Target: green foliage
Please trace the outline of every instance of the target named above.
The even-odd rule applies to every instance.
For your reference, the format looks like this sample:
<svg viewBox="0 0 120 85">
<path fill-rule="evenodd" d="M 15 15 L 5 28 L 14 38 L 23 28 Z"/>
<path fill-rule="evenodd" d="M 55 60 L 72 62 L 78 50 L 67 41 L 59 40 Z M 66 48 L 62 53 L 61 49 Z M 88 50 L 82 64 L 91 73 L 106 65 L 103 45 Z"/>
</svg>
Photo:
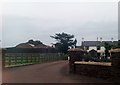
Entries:
<svg viewBox="0 0 120 85">
<path fill-rule="evenodd" d="M 112 47 L 113 49 L 120 48 L 120 41 L 119 39 L 116 45 L 112 45 Z"/>
<path fill-rule="evenodd" d="M 118 46 L 116 47 L 120 48 L 120 40 L 118 40 Z"/>
<path fill-rule="evenodd" d="M 41 41 L 37 40 L 35 41 L 31 39 L 32 40 L 30 40 L 26 43 L 32 44 L 36 46 L 36 45 L 43 44 Z"/>
<path fill-rule="evenodd" d="M 104 43 L 105 51 L 105 57 L 108 57 L 109 55 L 109 51 L 112 47 L 113 46 L 106 42 Z"/>
<path fill-rule="evenodd" d="M 61 52 L 66 54 L 68 49 L 71 47 L 72 48 L 76 47 L 77 40 L 76 39 L 74 40 L 73 41 L 74 35 L 69 34 L 62 32 L 64 33 L 60 33 L 53 35 L 55 36 L 50 36 L 50 37 L 55 39 L 57 42 L 58 43 L 54 44 L 57 49 Z"/>
<path fill-rule="evenodd" d="M 68 54 L 65 54 L 64 56 L 64 60 L 67 60 L 68 58 Z"/>
<path fill-rule="evenodd" d="M 106 42 L 105 41 L 104 46 L 106 50 L 110 50 L 112 46 Z"/>
</svg>

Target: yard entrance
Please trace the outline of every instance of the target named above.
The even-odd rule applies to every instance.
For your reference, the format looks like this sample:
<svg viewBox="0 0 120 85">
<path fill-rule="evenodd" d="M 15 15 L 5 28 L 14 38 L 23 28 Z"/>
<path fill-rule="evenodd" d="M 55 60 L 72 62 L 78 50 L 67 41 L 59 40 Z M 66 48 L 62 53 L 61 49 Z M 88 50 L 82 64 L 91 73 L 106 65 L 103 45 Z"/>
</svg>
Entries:
<svg viewBox="0 0 120 85">
<path fill-rule="evenodd" d="M 17 67 L 11 68 L 7 68 L 3 70 L 3 78 L 2 82 L 5 83 L 108 83 L 107 81 L 97 78 L 90 77 L 73 74 L 70 74 L 69 71 L 69 66 L 68 68 L 69 64 L 68 61 L 64 60 L 58 60 L 60 61 L 49 62 L 47 63 L 37 64 L 26 66 Z"/>
</svg>

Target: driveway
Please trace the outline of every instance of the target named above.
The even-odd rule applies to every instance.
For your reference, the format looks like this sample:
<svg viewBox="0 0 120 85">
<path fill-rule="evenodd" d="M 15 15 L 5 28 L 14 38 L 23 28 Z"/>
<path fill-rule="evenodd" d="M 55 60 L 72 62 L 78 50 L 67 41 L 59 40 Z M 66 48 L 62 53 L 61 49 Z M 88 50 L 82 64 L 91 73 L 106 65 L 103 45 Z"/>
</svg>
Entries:
<svg viewBox="0 0 120 85">
<path fill-rule="evenodd" d="M 68 61 L 55 61 L 57 62 L 52 62 L 48 63 L 38 64 L 26 66 L 16 67 L 12 68 L 8 68 L 2 71 L 3 75 L 2 79 L 3 83 L 108 83 L 110 82 L 97 78 L 96 78 L 84 76 L 74 74 L 70 74 L 69 71 L 68 65 Z"/>
</svg>

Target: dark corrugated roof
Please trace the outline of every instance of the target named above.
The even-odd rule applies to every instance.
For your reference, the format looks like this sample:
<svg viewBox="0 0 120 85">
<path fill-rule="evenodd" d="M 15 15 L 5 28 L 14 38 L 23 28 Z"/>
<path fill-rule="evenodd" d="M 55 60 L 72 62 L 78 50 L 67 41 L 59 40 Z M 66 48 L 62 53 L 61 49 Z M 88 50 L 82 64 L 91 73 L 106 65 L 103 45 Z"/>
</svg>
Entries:
<svg viewBox="0 0 120 85">
<path fill-rule="evenodd" d="M 118 43 L 118 41 L 112 41 L 114 42 L 110 41 L 101 41 L 103 42 L 99 41 L 84 41 L 83 43 L 82 41 L 82 46 L 104 46 L 104 44 L 105 42 L 110 44 L 111 45 L 117 45 Z"/>
<path fill-rule="evenodd" d="M 48 46 L 44 44 L 39 44 L 35 46 L 35 45 L 27 43 L 22 43 L 18 45 L 17 44 L 16 48 L 51 48 L 53 47 Z"/>
<path fill-rule="evenodd" d="M 33 48 L 30 44 L 24 43 L 22 43 L 18 45 L 17 44 L 16 48 Z"/>
<path fill-rule="evenodd" d="M 39 44 L 39 45 L 34 46 L 34 48 L 48 48 L 48 46 L 43 44 Z"/>
</svg>

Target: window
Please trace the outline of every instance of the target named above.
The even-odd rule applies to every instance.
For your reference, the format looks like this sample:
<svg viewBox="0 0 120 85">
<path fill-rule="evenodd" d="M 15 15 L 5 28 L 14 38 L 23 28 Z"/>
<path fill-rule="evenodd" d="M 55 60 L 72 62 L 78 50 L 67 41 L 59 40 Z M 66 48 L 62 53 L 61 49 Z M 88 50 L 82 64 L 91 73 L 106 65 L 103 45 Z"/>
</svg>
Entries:
<svg viewBox="0 0 120 85">
<path fill-rule="evenodd" d="M 97 46 L 97 50 L 100 50 L 100 46 Z"/>
<path fill-rule="evenodd" d="M 89 46 L 86 46 L 86 50 L 89 50 Z"/>
<path fill-rule="evenodd" d="M 89 50 L 89 46 L 85 46 L 84 49 L 85 50 Z"/>
</svg>

